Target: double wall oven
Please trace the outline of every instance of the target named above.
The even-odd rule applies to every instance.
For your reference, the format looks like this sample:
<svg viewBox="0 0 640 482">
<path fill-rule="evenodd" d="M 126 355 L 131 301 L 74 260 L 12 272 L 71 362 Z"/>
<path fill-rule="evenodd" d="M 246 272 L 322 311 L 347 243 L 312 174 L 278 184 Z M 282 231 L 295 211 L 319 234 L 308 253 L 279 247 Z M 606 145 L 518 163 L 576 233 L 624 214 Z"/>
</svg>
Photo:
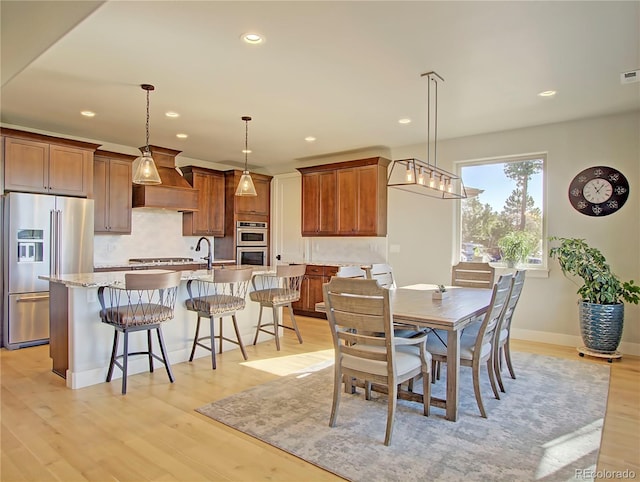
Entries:
<svg viewBox="0 0 640 482">
<path fill-rule="evenodd" d="M 268 257 L 268 224 L 265 222 L 243 221 L 237 221 L 236 232 L 236 256 L 237 264 L 246 265 L 266 265 Z"/>
</svg>

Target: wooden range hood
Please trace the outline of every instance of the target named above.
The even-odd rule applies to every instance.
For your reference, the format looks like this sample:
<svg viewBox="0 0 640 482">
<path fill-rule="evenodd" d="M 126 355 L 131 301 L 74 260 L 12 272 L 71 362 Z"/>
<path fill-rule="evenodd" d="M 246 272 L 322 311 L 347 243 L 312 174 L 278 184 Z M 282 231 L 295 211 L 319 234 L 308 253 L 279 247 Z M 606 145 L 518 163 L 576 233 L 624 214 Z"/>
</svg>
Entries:
<svg viewBox="0 0 640 482">
<path fill-rule="evenodd" d="M 133 191 L 132 208 L 147 207 L 189 212 L 197 211 L 199 191 L 191 186 L 176 169 L 175 158 L 181 151 L 150 145 L 149 148 L 157 168 L 162 183 L 158 185 L 133 185 Z M 141 151 L 145 148 L 141 147 Z"/>
</svg>

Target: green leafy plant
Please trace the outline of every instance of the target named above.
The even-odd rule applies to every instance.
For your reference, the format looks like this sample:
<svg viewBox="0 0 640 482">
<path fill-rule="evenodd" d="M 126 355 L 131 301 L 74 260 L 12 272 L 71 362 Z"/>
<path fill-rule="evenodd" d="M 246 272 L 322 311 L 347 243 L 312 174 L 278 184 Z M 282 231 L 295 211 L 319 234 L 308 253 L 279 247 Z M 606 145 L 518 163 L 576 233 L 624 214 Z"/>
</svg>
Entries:
<svg viewBox="0 0 640 482">
<path fill-rule="evenodd" d="M 447 290 L 445 286 L 446 285 L 438 284 L 437 287 L 436 291 L 442 293 L 446 292 Z"/>
<path fill-rule="evenodd" d="M 508 264 L 525 263 L 536 247 L 537 241 L 532 234 L 524 231 L 512 231 L 507 234 L 498 241 L 498 246 L 501 252 L 502 258 Z"/>
<path fill-rule="evenodd" d="M 636 285 L 633 280 L 622 282 L 611 270 L 602 253 L 596 248 L 590 247 L 584 239 L 571 238 L 551 237 L 549 241 L 556 241 L 560 244 L 551 248 L 549 252 L 550 257 L 558 260 L 560 266 L 565 276 L 568 274 L 582 278 L 583 282 L 577 292 L 585 302 L 597 304 L 616 304 L 624 301 L 636 304 L 640 301 L 640 285 Z"/>
</svg>

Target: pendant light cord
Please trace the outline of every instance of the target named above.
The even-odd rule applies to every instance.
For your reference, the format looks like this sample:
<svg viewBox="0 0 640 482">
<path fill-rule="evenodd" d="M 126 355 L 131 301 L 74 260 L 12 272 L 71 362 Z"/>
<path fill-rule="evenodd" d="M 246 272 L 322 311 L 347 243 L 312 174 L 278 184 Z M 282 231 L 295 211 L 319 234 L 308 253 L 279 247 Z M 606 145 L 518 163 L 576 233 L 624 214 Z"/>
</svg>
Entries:
<svg viewBox="0 0 640 482">
<path fill-rule="evenodd" d="M 245 120 L 245 171 L 248 171 L 248 124 L 248 120 Z"/>
<path fill-rule="evenodd" d="M 149 122 L 150 114 L 149 116 L 150 103 L 149 98 L 150 92 L 151 91 L 147 90 L 146 111 L 146 147 L 148 151 L 149 149 Z"/>
</svg>

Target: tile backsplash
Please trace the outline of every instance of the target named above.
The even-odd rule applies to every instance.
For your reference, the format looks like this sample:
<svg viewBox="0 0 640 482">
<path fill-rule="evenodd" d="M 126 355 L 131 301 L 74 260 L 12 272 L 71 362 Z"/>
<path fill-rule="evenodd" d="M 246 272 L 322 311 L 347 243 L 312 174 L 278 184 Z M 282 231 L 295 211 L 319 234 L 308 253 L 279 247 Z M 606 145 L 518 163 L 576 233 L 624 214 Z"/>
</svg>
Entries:
<svg viewBox="0 0 640 482">
<path fill-rule="evenodd" d="M 131 258 L 170 257 L 185 257 L 196 258 L 207 255 L 205 250 L 203 254 L 194 251 L 198 236 L 182 236 L 182 213 L 158 209 L 145 208 L 132 210 L 132 231 L 130 235 L 94 235 L 94 264 L 105 264 L 126 262 Z M 213 247 L 214 238 L 209 237 Z"/>
<path fill-rule="evenodd" d="M 306 248 L 306 262 L 321 263 L 361 263 L 365 264 L 372 263 L 383 263 L 387 261 L 387 237 L 316 237 L 312 238 L 305 238 L 307 243 Z"/>
</svg>

